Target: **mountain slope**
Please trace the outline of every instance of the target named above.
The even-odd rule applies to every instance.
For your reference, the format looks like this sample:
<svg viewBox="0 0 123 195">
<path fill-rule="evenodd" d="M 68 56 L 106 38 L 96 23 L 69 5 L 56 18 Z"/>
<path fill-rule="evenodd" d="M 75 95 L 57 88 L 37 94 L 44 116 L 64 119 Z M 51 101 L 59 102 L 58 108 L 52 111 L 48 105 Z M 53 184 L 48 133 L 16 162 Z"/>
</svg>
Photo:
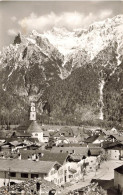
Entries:
<svg viewBox="0 0 123 195">
<path fill-rule="evenodd" d="M 2 121 L 9 121 L 13 122 L 15 118 L 17 123 L 21 120 L 26 120 L 28 117 L 28 108 L 30 101 L 37 100 L 37 109 L 39 120 L 43 104 L 44 113 L 42 117 L 50 118 L 51 121 L 63 121 L 66 123 L 79 123 L 86 121 L 93 121 L 98 119 L 122 123 L 121 115 L 122 109 L 121 93 L 123 86 L 122 74 L 123 70 L 122 66 L 123 58 L 123 36 L 122 32 L 123 26 L 123 14 L 110 19 L 92 24 L 86 29 L 79 29 L 72 32 L 65 29 L 55 28 L 47 32 L 40 34 L 34 30 L 29 35 L 25 36 L 19 34 L 15 38 L 14 43 L 3 49 L 0 55 L 0 80 L 1 84 L 0 89 L 1 110 L 0 117 Z"/>
</svg>

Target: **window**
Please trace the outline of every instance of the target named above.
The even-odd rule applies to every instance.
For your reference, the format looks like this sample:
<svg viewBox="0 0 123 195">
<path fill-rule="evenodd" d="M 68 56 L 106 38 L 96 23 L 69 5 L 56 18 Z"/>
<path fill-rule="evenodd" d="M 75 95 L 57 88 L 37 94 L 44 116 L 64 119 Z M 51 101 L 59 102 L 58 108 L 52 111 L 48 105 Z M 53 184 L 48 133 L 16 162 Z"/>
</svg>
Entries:
<svg viewBox="0 0 123 195">
<path fill-rule="evenodd" d="M 63 180 L 63 178 L 60 178 L 60 184 Z"/>
<path fill-rule="evenodd" d="M 51 175 L 55 174 L 55 170 L 52 170 L 51 173 Z"/>
<path fill-rule="evenodd" d="M 73 178 L 73 175 L 69 175 L 69 178 Z"/>
<path fill-rule="evenodd" d="M 16 173 L 14 172 L 10 172 L 10 177 L 16 177 Z"/>
<path fill-rule="evenodd" d="M 55 177 L 54 179 L 54 183 L 57 183 L 57 179 Z"/>
<path fill-rule="evenodd" d="M 59 175 L 62 175 L 63 173 L 63 169 L 62 169 L 58 171 Z"/>
<path fill-rule="evenodd" d="M 21 173 L 21 177 L 24 178 L 28 178 L 28 173 Z"/>
<path fill-rule="evenodd" d="M 38 174 L 31 174 L 31 178 L 38 178 Z"/>
</svg>

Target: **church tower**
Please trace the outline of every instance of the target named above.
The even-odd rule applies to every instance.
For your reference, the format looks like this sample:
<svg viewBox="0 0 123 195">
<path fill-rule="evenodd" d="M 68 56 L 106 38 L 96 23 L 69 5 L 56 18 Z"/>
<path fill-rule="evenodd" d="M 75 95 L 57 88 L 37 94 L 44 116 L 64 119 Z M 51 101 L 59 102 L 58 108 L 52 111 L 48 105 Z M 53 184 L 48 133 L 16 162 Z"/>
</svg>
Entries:
<svg viewBox="0 0 123 195">
<path fill-rule="evenodd" d="M 32 121 L 36 121 L 36 114 L 35 103 L 33 102 L 31 103 L 30 116 L 30 120 Z"/>
</svg>

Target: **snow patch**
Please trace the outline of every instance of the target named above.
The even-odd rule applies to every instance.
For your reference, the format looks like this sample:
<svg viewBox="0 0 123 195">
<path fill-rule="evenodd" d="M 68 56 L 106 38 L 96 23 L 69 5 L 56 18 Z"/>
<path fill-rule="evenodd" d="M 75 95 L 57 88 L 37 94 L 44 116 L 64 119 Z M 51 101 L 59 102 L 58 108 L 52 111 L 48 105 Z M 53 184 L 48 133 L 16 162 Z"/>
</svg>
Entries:
<svg viewBox="0 0 123 195">
<path fill-rule="evenodd" d="M 33 44 L 37 43 L 35 42 L 37 41 L 31 38 L 27 38 L 27 40 L 31 42 Z"/>
</svg>

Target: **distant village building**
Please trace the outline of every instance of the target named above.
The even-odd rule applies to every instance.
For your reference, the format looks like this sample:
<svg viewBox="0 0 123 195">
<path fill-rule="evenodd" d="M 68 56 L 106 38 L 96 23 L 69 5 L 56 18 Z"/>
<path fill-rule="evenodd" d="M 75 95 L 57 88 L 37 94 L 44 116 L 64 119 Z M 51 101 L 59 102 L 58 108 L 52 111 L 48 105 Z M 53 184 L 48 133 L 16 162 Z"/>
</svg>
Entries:
<svg viewBox="0 0 123 195">
<path fill-rule="evenodd" d="M 38 178 L 42 178 L 48 181 L 54 181 L 54 178 L 56 178 L 56 175 L 58 170 L 61 166 L 58 162 L 46 161 L 36 161 L 30 160 L 8 159 L 0 159 L 0 175 L 1 185 L 0 187 L 4 185 L 4 184 L 6 185 L 11 182 L 15 182 L 18 183 L 29 179 Z"/>
<path fill-rule="evenodd" d="M 110 144 L 109 141 L 106 145 L 105 147 L 104 145 L 105 152 L 108 158 L 108 159 L 113 160 L 122 160 L 123 158 L 123 143 L 122 142 L 118 142 L 114 141 L 116 142 L 111 142 Z"/>
</svg>

